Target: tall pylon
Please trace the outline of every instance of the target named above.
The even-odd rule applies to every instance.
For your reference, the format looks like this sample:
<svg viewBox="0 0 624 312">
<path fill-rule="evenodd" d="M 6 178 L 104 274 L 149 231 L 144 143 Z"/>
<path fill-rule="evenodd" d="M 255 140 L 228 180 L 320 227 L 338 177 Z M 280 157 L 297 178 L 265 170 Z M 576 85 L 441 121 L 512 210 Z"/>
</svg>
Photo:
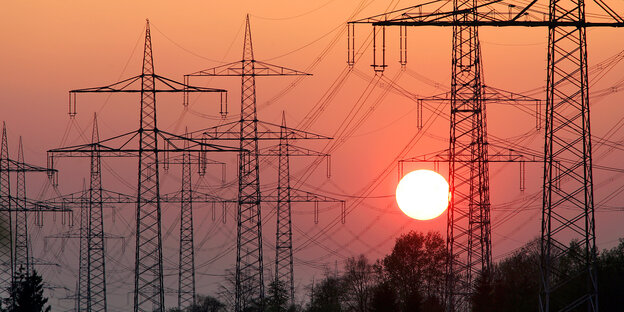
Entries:
<svg viewBox="0 0 624 312">
<path fill-rule="evenodd" d="M 584 309 L 588 311 L 599 311 L 596 259 L 597 255 L 595 230 L 589 98 L 589 88 L 587 56 L 586 27 L 555 26 L 549 27 L 548 40 L 548 57 L 546 99 L 545 151 L 541 244 L 542 264 L 542 293 L 540 297 L 541 311 L 568 311 Z M 581 23 L 586 21 L 584 0 L 569 0 L 559 1 L 551 0 L 549 6 L 549 21 Z M 583 269 L 579 272 L 570 272 L 558 264 L 562 258 L 571 258 L 582 264 Z M 576 253 L 569 240 L 576 240 L 581 251 Z M 580 289 L 570 289 L 579 288 L 572 285 L 586 285 Z"/>
<path fill-rule="evenodd" d="M 149 23 L 147 19 L 146 28 L 143 63 L 141 79 L 141 98 L 139 140 L 138 190 L 136 216 L 136 242 L 135 275 L 134 308 L 135 312 L 145 310 L 153 310 L 162 311 L 164 307 L 164 295 L 162 255 L 161 213 L 160 206 L 159 169 L 158 149 L 156 117 L 156 106 L 154 72 L 151 37 Z"/>
<path fill-rule="evenodd" d="M 302 72 L 283 67 L 270 64 L 255 60 L 252 39 L 249 15 L 246 15 L 242 60 L 217 67 L 200 71 L 186 76 L 241 76 L 241 117 L 238 123 L 240 134 L 235 136 L 230 132 L 222 132 L 215 134 L 212 130 L 204 132 L 208 139 L 222 139 L 226 140 L 235 139 L 239 141 L 240 152 L 238 162 L 237 245 L 236 274 L 236 291 L 235 308 L 237 312 L 243 311 L 254 305 L 262 305 L 264 300 L 264 272 L 262 246 L 261 204 L 258 143 L 259 139 L 257 111 L 256 104 L 256 85 L 255 80 L 257 76 L 278 76 L 309 75 Z M 279 139 L 279 133 L 272 133 L 264 139 Z M 310 138 L 325 138 L 313 134 Z M 310 135 L 307 133 L 302 136 Z"/>
<path fill-rule="evenodd" d="M 483 272 L 489 272 L 492 260 L 491 251 L 491 235 L 489 173 L 487 146 L 488 145 L 480 44 L 477 27 L 468 24 L 477 20 L 476 8 L 478 3 L 474 0 L 453 1 L 453 10 L 459 13 L 454 16 L 454 20 L 469 25 L 452 25 L 453 36 L 452 41 L 450 106 L 450 135 L 448 155 L 449 167 L 449 183 L 451 194 L 447 216 L 447 238 L 446 243 L 450 258 L 446 266 L 445 304 L 447 311 L 471 311 L 471 299 L 477 277 Z M 381 65 L 372 64 L 376 71 L 382 71 L 386 67 L 384 58 Z M 405 46 L 406 29 L 401 25 L 401 43 Z M 402 51 L 402 65 L 405 66 L 406 52 Z M 381 25 L 382 31 L 385 40 L 385 25 Z"/>
<path fill-rule="evenodd" d="M 450 138 L 449 153 L 449 185 L 452 192 L 447 215 L 447 248 L 451 258 L 447 264 L 446 299 L 447 311 L 470 311 L 472 295 L 475 289 L 475 282 L 480 273 L 489 273 L 492 259 L 491 248 L 490 200 L 487 142 L 486 113 L 483 98 L 483 82 L 480 44 L 477 26 L 453 26 L 451 89 Z M 454 10 L 469 12 L 455 17 L 456 19 L 470 22 L 476 20 L 477 1 L 454 1 Z"/>
<path fill-rule="evenodd" d="M 8 298 L 9 294 L 8 290 L 14 275 L 13 250 L 13 237 L 11 207 L 10 177 L 9 168 L 10 168 L 7 139 L 6 124 L 3 122 L 1 145 L 0 152 L 0 205 L 2 209 L 0 211 L 0 265 L 3 267 L 0 270 L 0 297 L 4 298 Z"/>
<path fill-rule="evenodd" d="M 182 142 L 189 141 L 189 152 L 238 152 L 240 149 L 210 144 L 169 133 L 157 127 L 156 108 L 156 93 L 163 92 L 173 93 L 194 92 L 214 92 L 223 93 L 227 90 L 189 86 L 155 74 L 149 19 L 146 24 L 142 70 L 141 74 L 110 85 L 99 87 L 80 89 L 70 91 L 69 115 L 72 119 L 76 114 L 76 93 L 140 93 L 140 114 L 139 129 L 111 138 L 88 144 L 54 149 L 48 151 L 48 165 L 53 166 L 55 157 L 92 157 L 95 145 L 97 146 L 100 157 L 138 157 L 138 191 L 134 203 L 136 203 L 136 247 L 135 266 L 134 311 L 164 312 L 165 307 L 164 298 L 161 221 L 161 202 L 159 176 L 159 154 L 169 152 L 183 152 Z"/>
<path fill-rule="evenodd" d="M 253 50 L 249 17 L 247 14 L 246 21 L 242 60 L 241 109 L 240 136 L 240 149 L 246 151 L 239 154 L 238 200 L 236 281 L 236 311 L 243 311 L 256 299 L 261 306 L 264 300 L 264 273 L 262 245 L 262 236 L 260 182 L 258 151 L 258 133 L 257 122 L 255 72 L 255 62 Z"/>
<path fill-rule="evenodd" d="M 596 1 L 597 8 L 607 14 L 598 18 L 594 14 L 588 19 L 585 13 L 585 2 L 581 0 L 550 1 L 547 12 L 540 8 L 536 1 L 512 6 L 496 1 L 476 6 L 476 2 L 454 2 L 451 9 L 444 8 L 447 3 L 435 1 L 359 20 L 351 23 L 369 23 L 375 26 L 413 26 L 470 27 L 492 26 L 497 27 L 543 27 L 548 29 L 548 55 L 546 97 L 544 175 L 541 242 L 540 311 L 569 311 L 583 307 L 590 311 L 598 311 L 597 286 L 595 266 L 596 258 L 590 123 L 588 89 L 586 27 L 624 27 L 624 19 L 602 1 Z M 568 256 L 582 264 L 579 272 L 564 271 L 557 264 L 559 260 Z M 455 50 L 468 60 L 479 55 L 465 49 Z M 569 240 L 577 240 L 581 253 L 568 244 Z M 583 281 L 585 286 L 580 288 L 572 286 L 574 281 Z M 471 64 L 462 62 L 454 65 L 462 73 L 463 66 Z M 472 40 L 470 36 L 458 38 L 462 40 Z M 457 10 L 460 6 L 466 10 Z"/>
</svg>

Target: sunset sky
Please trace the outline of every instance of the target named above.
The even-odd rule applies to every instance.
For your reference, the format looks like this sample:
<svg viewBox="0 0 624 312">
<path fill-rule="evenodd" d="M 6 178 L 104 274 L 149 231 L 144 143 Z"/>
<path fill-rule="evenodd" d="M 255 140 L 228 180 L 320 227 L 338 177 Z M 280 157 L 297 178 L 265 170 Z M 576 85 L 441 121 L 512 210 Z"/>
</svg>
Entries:
<svg viewBox="0 0 624 312">
<path fill-rule="evenodd" d="M 0 11 L 0 117 L 8 126 L 11 155 L 16 158 L 18 137 L 24 138 L 26 162 L 44 166 L 48 149 L 88 142 L 94 111 L 98 114 L 101 139 L 138 129 L 139 99 L 137 95 L 78 95 L 78 114 L 72 122 L 67 113 L 68 90 L 106 85 L 141 73 L 145 19 L 150 19 L 156 73 L 181 82 L 183 75 L 241 59 L 245 15 L 249 13 L 256 59 L 314 74 L 307 78 L 273 77 L 257 78 L 258 119 L 279 124 L 284 110 L 288 125 L 335 138 L 333 142 L 295 142 L 300 146 L 331 153 L 331 178 L 327 179 L 325 162 L 308 172 L 313 159 L 291 158 L 293 186 L 348 201 L 346 223 L 340 223 L 340 205 L 320 204 L 319 224 L 314 224 L 313 204 L 293 204 L 295 281 L 299 294 L 326 269 L 341 268 L 345 258 L 364 253 L 373 261 L 387 254 L 398 236 L 410 230 L 446 232 L 446 214 L 429 221 L 413 221 L 399 210 L 393 197 L 398 180 L 397 160 L 447 149 L 449 133 L 449 106 L 433 104 L 424 108 L 424 128 L 418 132 L 416 101 L 398 93 L 383 91 L 391 81 L 414 95 L 422 97 L 446 92 L 450 83 L 451 28 L 426 27 L 409 29 L 409 63 L 403 72 L 398 62 L 398 28 L 387 29 L 387 69 L 381 82 L 372 88 L 370 25 L 356 25 L 356 47 L 363 55 L 348 74 L 346 22 L 415 4 L 411 1 L 337 0 L 307 1 L 234 1 L 10 1 Z M 624 57 L 623 29 L 590 29 L 588 33 L 594 165 L 622 168 L 624 112 L 621 89 L 612 88 L 623 80 L 624 64 L 616 63 Z M 547 30 L 484 28 L 480 31 L 485 84 L 544 100 L 545 95 Z M 490 164 L 494 260 L 498 259 L 540 235 L 542 163 L 526 164 L 526 191 L 519 191 L 519 164 Z M 227 207 L 225 224 L 218 206 L 213 221 L 211 205 L 195 205 L 195 230 L 197 293 L 216 295 L 227 269 L 235 268 L 235 206 Z M 51 238 L 54 234 L 78 230 L 62 223 L 61 216 L 47 215 L 43 227 L 31 226 L 34 256 L 42 262 L 58 262 L 37 268 L 53 286 L 53 310 L 71 309 L 74 302 L 63 298 L 73 293 L 77 275 L 78 241 Z M 109 233 L 107 265 L 110 310 L 121 310 L 132 301 L 134 256 L 134 206 L 122 206 L 106 211 L 105 227 Z M 491 144 L 524 147 L 542 154 L 544 136 L 536 127 L 535 108 L 493 104 L 486 109 Z M 623 235 L 623 173 L 594 168 L 597 238 L 599 249 L 613 247 Z M 181 134 L 186 127 L 192 131 L 221 124 L 218 98 L 214 95 L 192 96 L 189 111 L 183 111 L 181 94 L 157 97 L 159 128 Z M 179 206 L 164 206 L 163 229 L 166 291 L 176 291 Z M 136 186 L 136 159 L 105 160 L 104 188 L 134 195 Z M 203 181 L 193 180 L 204 191 L 230 198 L 235 197 L 236 159 L 232 153 L 213 156 L 226 164 L 226 185 L 221 185 L 221 169 L 216 167 Z M 59 192 L 68 193 L 79 191 L 88 175 L 88 160 L 59 160 Z M 240 109 L 240 78 L 193 78 L 192 85 L 229 89 L 229 121 L 237 120 Z M 275 207 L 268 203 L 263 208 L 265 265 L 268 273 L 274 269 Z M 54 195 L 42 176 L 31 176 L 27 195 L 41 199 Z M 261 184 L 266 191 L 275 187 L 277 162 L 269 158 L 262 170 Z M 174 167 L 160 175 L 165 193 L 179 189 L 180 170 Z M 166 306 L 175 306 L 175 293 L 166 293 Z M 310 112 L 320 113 L 314 123 L 303 123 Z M 434 167 L 426 164 L 409 164 L 405 170 Z M 448 176 L 447 165 L 440 165 L 441 174 Z M 344 78 L 344 85 L 335 89 L 334 84 Z M 608 63 L 619 52 L 620 58 Z"/>
</svg>

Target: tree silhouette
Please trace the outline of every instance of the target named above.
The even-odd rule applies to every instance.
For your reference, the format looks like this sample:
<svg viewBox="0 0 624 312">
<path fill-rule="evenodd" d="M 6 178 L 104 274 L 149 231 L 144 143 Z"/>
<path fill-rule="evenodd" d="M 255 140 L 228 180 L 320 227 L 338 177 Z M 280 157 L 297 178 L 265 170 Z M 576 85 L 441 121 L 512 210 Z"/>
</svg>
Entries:
<svg viewBox="0 0 624 312">
<path fill-rule="evenodd" d="M 362 312 L 366 312 L 370 310 L 369 308 L 372 297 L 372 293 L 374 288 L 377 283 L 376 273 L 374 267 L 364 255 L 359 255 L 361 256 L 348 258 L 345 263 L 345 271 L 342 277 L 344 290 L 343 300 L 347 311 Z"/>
<path fill-rule="evenodd" d="M 430 232 L 426 234 L 412 231 L 399 237 L 396 242 L 392 252 L 383 259 L 383 272 L 389 284 L 396 292 L 399 311 L 443 311 L 442 296 L 445 277 L 445 266 L 449 258 L 445 243 L 441 235 L 436 232 Z"/>
<path fill-rule="evenodd" d="M 279 280 L 274 280 L 269 284 L 266 308 L 266 312 L 287 312 L 291 308 L 289 305 L 289 294 L 283 282 Z"/>
<path fill-rule="evenodd" d="M 342 286 L 340 277 L 326 274 L 325 278 L 317 285 L 313 283 L 310 293 L 310 301 L 305 312 L 342 312 L 341 299 L 344 294 L 344 289 Z"/>
<path fill-rule="evenodd" d="M 41 276 L 34 270 L 29 274 L 23 272 L 23 268 L 20 268 L 18 276 L 9 289 L 10 297 L 4 300 L 5 306 L 7 308 L 2 308 L 2 312 L 48 312 L 52 309 L 49 305 L 45 307 L 48 300 L 43 294 L 43 281 Z"/>
</svg>

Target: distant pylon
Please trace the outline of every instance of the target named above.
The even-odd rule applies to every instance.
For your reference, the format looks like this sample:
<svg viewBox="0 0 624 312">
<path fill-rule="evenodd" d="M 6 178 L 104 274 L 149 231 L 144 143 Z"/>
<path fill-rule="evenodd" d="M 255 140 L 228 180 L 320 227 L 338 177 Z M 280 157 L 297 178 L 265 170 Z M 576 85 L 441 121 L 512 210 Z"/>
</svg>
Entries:
<svg viewBox="0 0 624 312">
<path fill-rule="evenodd" d="M 27 212 L 59 211 L 70 211 L 67 209 L 29 200 L 26 196 L 25 172 L 45 172 L 52 176 L 56 170 L 49 169 L 28 164 L 24 162 L 23 147 L 21 137 L 18 149 L 18 160 L 9 159 L 9 153 L 6 126 L 3 122 L 2 140 L 0 151 L 0 218 L 0 222 L 4 227 L 0 231 L 1 246 L 7 246 L 0 251 L 1 264 L 3 268 L 0 272 L 0 280 L 3 284 L 0 287 L 2 291 L 8 290 L 14 280 L 19 277 L 20 273 L 26 274 L 30 272 L 32 264 L 32 256 L 29 249 L 27 225 Z M 16 172 L 18 180 L 15 197 L 11 196 L 10 183 L 10 172 Z"/>
<path fill-rule="evenodd" d="M 286 125 L 285 114 L 282 117 L 282 125 L 280 129 L 278 176 L 278 186 L 277 219 L 276 242 L 275 271 L 275 281 L 283 284 L 289 292 L 290 305 L 294 304 L 294 280 L 293 261 L 292 238 L 291 201 L 291 195 L 288 136 Z"/>
<path fill-rule="evenodd" d="M 258 61 L 254 57 L 249 16 L 246 15 L 245 30 L 242 60 L 210 69 L 200 71 L 186 76 L 242 76 L 241 93 L 241 101 L 240 134 L 237 138 L 240 146 L 238 178 L 238 205 L 236 279 L 236 293 L 235 306 L 236 312 L 240 312 L 250 308 L 254 304 L 262 305 L 264 301 L 264 273 L 262 245 L 261 201 L 259 175 L 258 123 L 256 104 L 256 76 L 271 76 L 306 75 L 306 73 Z M 233 139 L 227 134 L 222 138 L 223 133 L 218 133 L 215 139 Z M 278 139 L 278 137 L 262 138 L 265 139 Z M 208 137 L 213 134 L 205 132 Z"/>
<path fill-rule="evenodd" d="M 53 166 L 54 157 L 92 157 L 95 146 L 99 148 L 98 152 L 101 157 L 138 157 L 138 192 L 134 202 L 137 206 L 136 215 L 136 247 L 135 270 L 134 311 L 154 312 L 153 311 L 163 312 L 165 308 L 164 299 L 161 221 L 161 202 L 159 176 L 159 154 L 173 152 L 182 152 L 181 141 L 191 141 L 190 151 L 197 152 L 238 152 L 238 149 L 206 143 L 169 133 L 157 127 L 156 118 L 156 92 L 216 92 L 223 93 L 227 90 L 189 86 L 155 74 L 154 70 L 150 26 L 148 20 L 146 26 L 142 73 L 138 75 L 107 86 L 70 90 L 69 115 L 73 118 L 76 114 L 76 93 L 140 93 L 140 129 L 94 143 L 76 146 L 53 149 L 48 151 L 48 163 Z M 158 89 L 156 83 L 161 85 Z"/>
<path fill-rule="evenodd" d="M 99 142 L 99 134 L 96 114 L 94 114 L 93 122 L 92 141 L 92 153 L 90 159 L 90 173 L 88 219 L 88 230 L 87 234 L 88 248 L 88 260 L 89 264 L 87 289 L 89 302 L 87 311 L 92 312 L 107 311 L 106 294 L 105 253 L 103 213 L 102 186 L 101 160 L 99 150 L 99 146 L 95 143 Z"/>
<path fill-rule="evenodd" d="M 28 223 L 27 212 L 24 210 L 26 206 L 26 190 L 25 171 L 21 170 L 17 172 L 16 199 L 15 201 L 16 207 L 19 211 L 15 211 L 15 266 L 14 271 L 16 275 L 22 273 L 26 275 L 30 274 L 31 266 L 30 268 L 31 261 L 29 252 Z M 23 147 L 22 139 L 20 136 L 19 140 L 17 161 L 19 166 L 23 166 L 24 162 Z"/>
<path fill-rule="evenodd" d="M 190 306 L 195 303 L 195 277 L 193 229 L 192 193 L 191 166 L 191 156 L 190 152 L 186 151 L 182 153 L 182 180 L 180 208 L 180 243 L 178 279 L 178 309 L 182 310 Z M 185 141 L 185 148 L 188 148 L 188 141 Z"/>
<path fill-rule="evenodd" d="M 76 311 L 80 312 L 89 311 L 89 292 L 90 294 L 89 285 L 89 246 L 88 240 L 89 232 L 89 200 L 88 195 L 80 198 L 82 204 L 80 208 L 80 212 L 79 216 L 80 220 L 79 227 L 79 268 L 76 295 Z M 83 181 L 83 193 L 88 194 L 86 183 Z"/>
</svg>

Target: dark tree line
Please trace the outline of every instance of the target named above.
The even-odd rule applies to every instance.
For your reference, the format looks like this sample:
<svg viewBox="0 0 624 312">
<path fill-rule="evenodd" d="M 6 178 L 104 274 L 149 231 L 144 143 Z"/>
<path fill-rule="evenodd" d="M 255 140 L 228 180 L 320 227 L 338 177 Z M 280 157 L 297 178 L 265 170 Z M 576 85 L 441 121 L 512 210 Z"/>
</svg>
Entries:
<svg viewBox="0 0 624 312">
<path fill-rule="evenodd" d="M 432 312 L 443 311 L 443 293 L 445 264 L 448 259 L 445 242 L 439 233 L 430 232 L 425 234 L 412 231 L 399 237 L 391 253 L 373 264 L 363 255 L 354 258 L 350 258 L 345 262 L 344 273 L 340 276 L 328 274 L 318 283 L 310 286 L 310 300 L 303 310 L 307 312 L 387 312 L 411 312 L 428 311 Z"/>
<path fill-rule="evenodd" d="M 502 311 L 537 311 L 539 306 L 540 280 L 540 273 L 539 268 L 540 258 L 539 241 L 533 241 L 520 250 L 499 262 L 495 264 L 490 276 L 481 276 L 478 285 L 473 301 L 473 312 Z M 621 239 L 618 246 L 600 252 L 597 259 L 598 298 L 600 309 L 604 311 L 621 311 L 624 306 L 624 254 L 624 240 Z M 553 263 L 561 271 L 566 273 L 565 278 L 570 280 L 565 286 L 556 290 L 556 298 L 562 298 L 551 302 L 554 306 L 553 310 L 557 310 L 575 299 L 580 297 L 586 288 L 588 281 L 583 264 L 583 258 L 586 251 L 578 242 L 574 241 L 570 243 L 570 252 L 564 257 Z M 586 309 L 582 306 L 580 310 Z"/>
<path fill-rule="evenodd" d="M 445 266 L 449 256 L 446 250 L 446 243 L 439 232 L 420 233 L 412 231 L 399 237 L 390 254 L 373 262 L 364 255 L 347 259 L 341 271 L 327 271 L 322 278 L 309 285 L 301 304 L 289 306 L 288 290 L 280 282 L 272 282 L 267 287 L 264 311 L 273 312 L 444 312 L 443 300 L 445 277 Z M 479 276 L 476 283 L 476 290 L 472 299 L 473 312 L 519 312 L 539 310 L 540 279 L 540 251 L 539 240 L 535 240 L 494 264 L 490 273 Z M 624 241 L 622 239 L 617 247 L 600 252 L 597 263 L 600 307 L 602 311 L 620 311 L 624 304 Z M 569 275 L 572 282 L 560 290 L 559 296 L 568 301 L 584 289 L 587 278 L 582 273 L 582 256 L 586 251 L 574 240 L 570 245 L 570 254 L 553 264 Z M 233 311 L 233 290 L 234 280 L 232 275 L 226 282 L 219 295 L 225 304 L 212 297 L 203 297 L 195 306 L 184 311 L 201 312 L 205 311 L 216 312 Z M 255 305 L 245 312 L 260 312 L 260 305 Z"/>
</svg>

